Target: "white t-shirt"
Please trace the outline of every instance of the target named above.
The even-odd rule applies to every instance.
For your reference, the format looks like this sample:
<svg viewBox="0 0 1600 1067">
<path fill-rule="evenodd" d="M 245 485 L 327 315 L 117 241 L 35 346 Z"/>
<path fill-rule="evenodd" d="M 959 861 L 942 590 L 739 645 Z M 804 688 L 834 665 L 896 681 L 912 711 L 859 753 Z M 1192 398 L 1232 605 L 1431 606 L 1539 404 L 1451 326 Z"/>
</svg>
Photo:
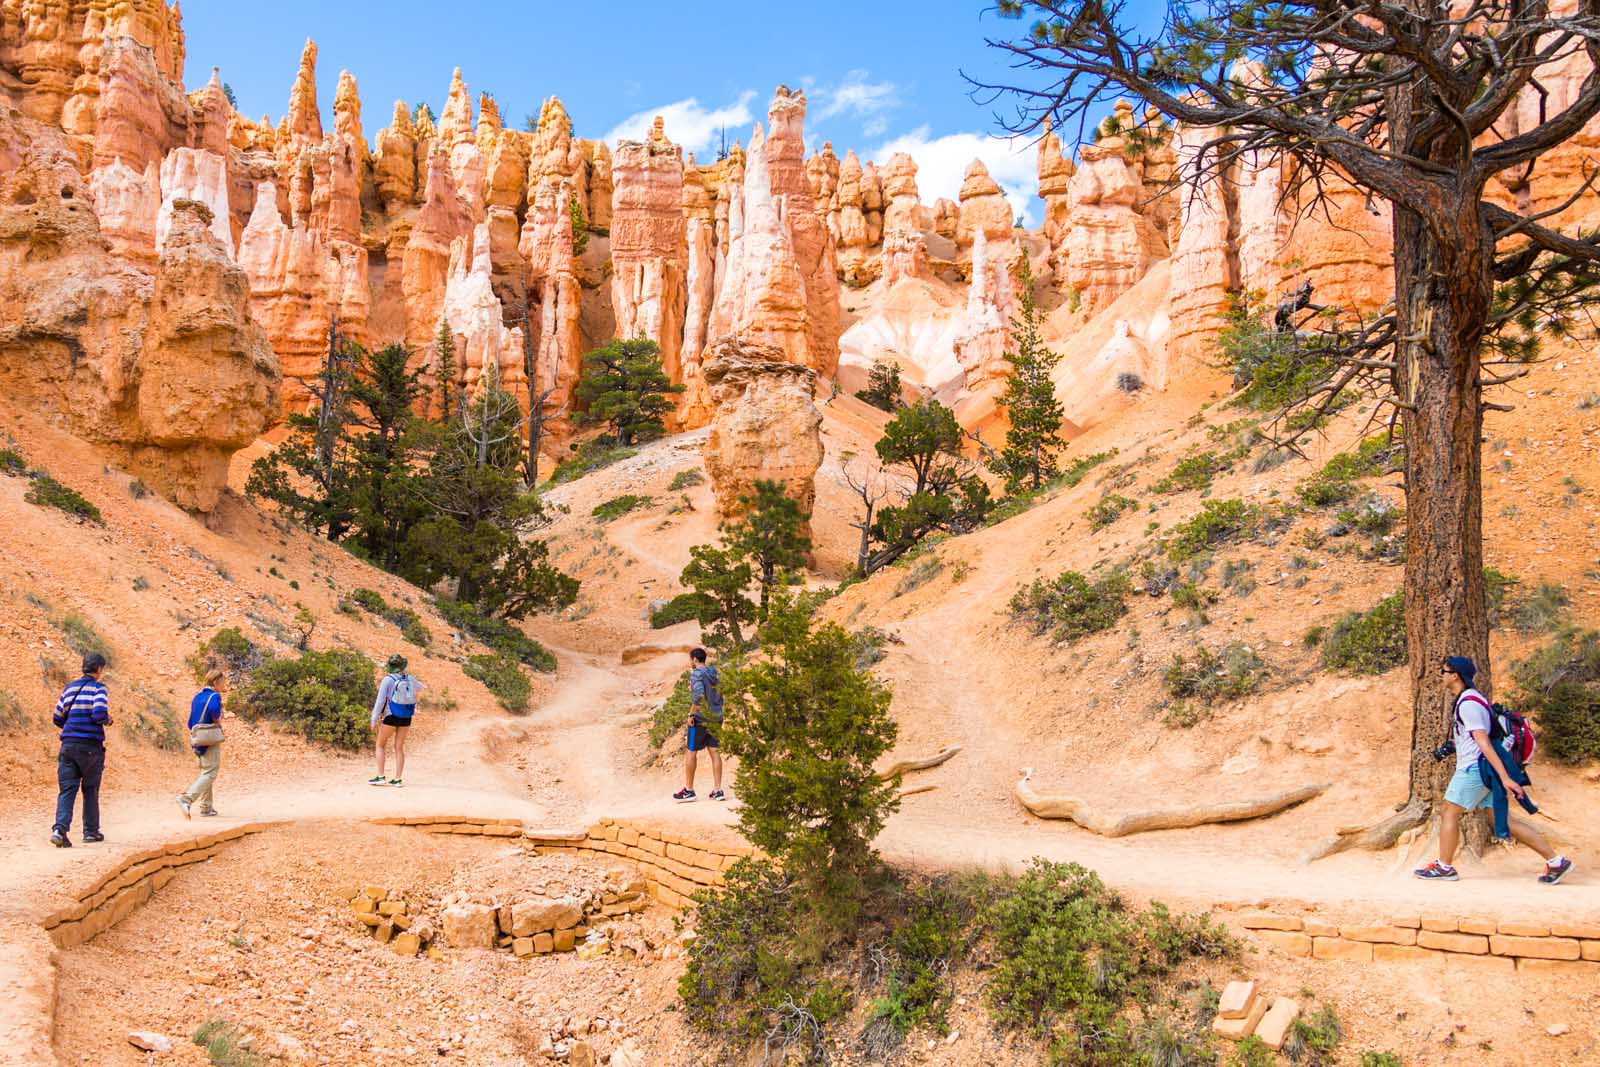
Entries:
<svg viewBox="0 0 1600 1067">
<path fill-rule="evenodd" d="M 1475 730 L 1490 731 L 1490 718 L 1487 699 L 1474 688 L 1469 688 L 1456 698 L 1455 711 L 1453 718 L 1454 740 L 1457 758 L 1457 770 L 1475 767 L 1482 750 L 1471 734 Z"/>
</svg>

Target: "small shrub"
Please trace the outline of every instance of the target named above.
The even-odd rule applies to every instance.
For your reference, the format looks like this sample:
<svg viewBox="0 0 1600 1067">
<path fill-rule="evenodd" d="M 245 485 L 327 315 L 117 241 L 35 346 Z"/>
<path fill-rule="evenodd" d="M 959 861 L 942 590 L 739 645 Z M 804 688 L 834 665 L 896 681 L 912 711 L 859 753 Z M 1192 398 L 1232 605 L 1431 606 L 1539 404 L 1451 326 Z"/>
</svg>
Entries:
<svg viewBox="0 0 1600 1067">
<path fill-rule="evenodd" d="M 643 495 L 625 494 L 606 501 L 594 507 L 591 512 L 592 516 L 602 523 L 610 522 L 632 511 L 648 506 L 653 503 L 653 498 Z"/>
<path fill-rule="evenodd" d="M 1393 532 L 1404 516 L 1403 510 L 1385 498 L 1375 493 L 1370 493 L 1354 506 L 1340 510 L 1336 516 L 1338 522 L 1365 535 L 1374 538 L 1383 537 Z"/>
<path fill-rule="evenodd" d="M 905 573 L 897 582 L 891 596 L 898 597 L 913 591 L 936 578 L 944 569 L 944 562 L 937 554 L 925 554 L 916 559 Z"/>
<path fill-rule="evenodd" d="M 1542 752 L 1559 761 L 1572 764 L 1600 758 L 1600 631 L 1567 629 L 1551 642 L 1512 667 L 1517 689 L 1513 697 L 1514 705 L 1535 717 L 1539 728 Z"/>
<path fill-rule="evenodd" d="M 1191 611 L 1200 623 L 1208 622 L 1207 609 L 1218 601 L 1219 594 L 1191 580 L 1182 582 L 1172 589 L 1172 601 L 1175 606 Z"/>
<path fill-rule="evenodd" d="M 636 449 L 615 446 L 608 437 L 592 439 L 576 447 L 573 454 L 559 462 L 551 474 L 548 484 L 554 486 L 573 481 L 595 471 L 636 455 Z"/>
<path fill-rule="evenodd" d="M 698 909 L 695 938 L 688 948 L 688 962 L 677 987 L 689 1024 L 718 1036 L 741 1041 L 754 1040 L 775 1030 L 787 1003 L 809 1011 L 820 1029 L 843 1013 L 844 1005 L 834 984 L 812 980 L 794 946 L 795 885 L 772 862 L 743 858 L 726 873 L 724 887 L 694 894 Z"/>
<path fill-rule="evenodd" d="M 136 500 L 140 500 L 148 496 L 150 491 L 147 485 L 140 479 L 135 479 L 128 485 L 128 490 L 131 497 Z"/>
<path fill-rule="evenodd" d="M 870 669 L 886 657 L 886 645 L 892 642 L 897 644 L 899 640 L 889 633 L 875 626 L 869 625 L 851 633 L 856 650 L 854 662 L 856 671 L 864 671 Z"/>
<path fill-rule="evenodd" d="M 1523 633 L 1551 632 L 1559 629 L 1563 622 L 1570 602 L 1570 597 L 1562 585 L 1543 581 L 1531 592 L 1516 603 L 1512 613 L 1513 624 L 1517 630 Z"/>
<path fill-rule="evenodd" d="M 493 650 L 541 673 L 553 673 L 557 666 L 556 659 L 541 643 L 527 635 L 505 620 L 480 614 L 472 604 L 441 598 L 435 603 L 441 614 L 451 625 L 475 638 Z"/>
<path fill-rule="evenodd" d="M 467 676 L 482 683 L 506 710 L 516 713 L 525 712 L 531 695 L 531 684 L 516 660 L 501 653 L 472 655 L 462 670 Z"/>
<path fill-rule="evenodd" d="M 119 716 L 124 736 L 132 743 L 146 742 L 160 750 L 172 752 L 184 747 L 184 733 L 180 730 L 174 710 L 163 702 L 151 701 L 144 708 L 135 710 L 131 716 Z"/>
<path fill-rule="evenodd" d="M 705 477 L 699 468 L 689 468 L 676 473 L 670 482 L 668 488 L 669 492 L 680 492 L 704 483 Z"/>
<path fill-rule="evenodd" d="M 1235 595 L 1242 598 L 1250 595 L 1256 587 L 1256 582 L 1252 575 L 1253 565 L 1247 560 L 1229 560 L 1223 564 L 1222 584 Z"/>
<path fill-rule="evenodd" d="M 12 476 L 18 476 L 26 473 L 28 466 L 26 459 L 21 453 L 11 447 L 0 447 L 0 474 Z"/>
<path fill-rule="evenodd" d="M 1323 1005 L 1314 1016 L 1297 1018 L 1292 1027 L 1282 1051 L 1292 1062 L 1310 1067 L 1332 1067 L 1335 1061 L 1335 1052 L 1343 1036 L 1342 1025 L 1334 1008 L 1330 1005 Z"/>
<path fill-rule="evenodd" d="M 1485 567 L 1483 572 L 1484 578 L 1487 621 L 1491 627 L 1498 627 L 1502 622 L 1508 592 L 1520 582 L 1515 576 L 1506 574 L 1493 567 Z"/>
<path fill-rule="evenodd" d="M 1309 650 L 1320 646 L 1324 641 L 1327 631 L 1327 627 L 1322 625 L 1316 625 L 1307 630 L 1303 636 L 1302 641 L 1303 647 Z"/>
<path fill-rule="evenodd" d="M 1117 455 L 1118 450 L 1114 448 L 1107 451 L 1080 457 L 1069 462 L 1058 477 L 1054 480 L 1053 484 L 1068 488 L 1073 487 L 1080 483 L 1089 472 Z"/>
<path fill-rule="evenodd" d="M 235 702 L 241 718 L 276 720 L 308 739 L 347 749 L 361 749 L 370 739 L 369 713 L 376 695 L 373 665 L 361 654 L 348 649 L 310 650 L 295 658 L 270 658 L 257 666 L 241 699 Z"/>
<path fill-rule="evenodd" d="M 1351 612 L 1337 620 L 1327 634 L 1323 646 L 1322 663 L 1327 668 L 1355 674 L 1381 674 L 1407 662 L 1408 649 L 1405 625 L 1403 593 L 1394 593 L 1365 612 Z"/>
<path fill-rule="evenodd" d="M 209 1060 L 216 1067 L 265 1067 L 268 1061 L 248 1048 L 245 1040 L 246 1036 L 233 1022 L 223 1019 L 211 1019 L 201 1025 L 195 1032 L 192 1039 L 194 1044 L 204 1049 Z"/>
<path fill-rule="evenodd" d="M 28 502 L 37 506 L 55 508 L 75 517 L 100 525 L 104 525 L 104 519 L 99 509 L 75 490 L 57 481 L 48 474 L 38 473 L 23 498 Z"/>
<path fill-rule="evenodd" d="M 1208 701 L 1216 701 L 1241 698 L 1257 690 L 1268 673 L 1268 666 L 1255 651 L 1242 642 L 1232 642 L 1216 652 L 1203 646 L 1197 648 L 1192 659 L 1178 653 L 1163 674 L 1163 684 L 1169 696 L 1180 699 L 1196 698 Z"/>
<path fill-rule="evenodd" d="M 0 689 L 0 735 L 25 730 L 29 723 L 29 718 L 21 703 L 15 695 L 8 690 Z"/>
<path fill-rule="evenodd" d="M 985 925 L 992 936 L 994 963 L 985 991 L 995 1018 L 1003 1026 L 1024 1029 L 1043 1039 L 1056 1039 L 1052 1063 L 1108 1065 L 1138 1062 L 1131 1049 L 1132 1033 L 1124 1010 L 1127 1000 L 1148 998 L 1152 981 L 1167 974 L 1191 957 L 1222 957 L 1238 951 L 1235 941 L 1203 917 L 1174 916 L 1160 903 L 1135 913 L 1092 872 L 1078 865 L 1034 860 L 1026 872 L 997 896 L 985 911 Z"/>
<path fill-rule="evenodd" d="M 1208 489 L 1217 473 L 1223 469 L 1223 464 L 1214 452 L 1204 452 L 1180 461 L 1169 474 L 1153 484 L 1152 489 L 1157 492 L 1170 494 L 1178 492 Z"/>
<path fill-rule="evenodd" d="M 1366 1051 L 1361 1054 L 1359 1067 L 1404 1067 L 1403 1061 L 1397 1054 L 1386 1051 Z"/>
<path fill-rule="evenodd" d="M 684 622 L 700 619 L 709 610 L 715 610 L 705 594 L 690 592 L 675 596 L 650 614 L 650 624 L 653 629 L 661 629 Z"/>
<path fill-rule="evenodd" d="M 1127 611 L 1125 601 L 1131 590 L 1131 584 L 1124 572 L 1115 570 L 1092 583 L 1081 573 L 1068 570 L 1049 583 L 1040 578 L 1016 593 L 1009 604 L 1013 616 L 1027 621 L 1035 636 L 1052 632 L 1057 641 L 1070 641 L 1111 628 Z"/>
<path fill-rule="evenodd" d="M 1227 1067 L 1274 1067 L 1276 1058 L 1271 1048 L 1259 1037 L 1252 1034 L 1237 1044 L 1227 1062 Z"/>
<path fill-rule="evenodd" d="M 228 668 L 231 683 L 236 686 L 244 682 L 270 655 L 245 636 L 238 627 L 229 627 L 218 631 L 198 647 L 187 661 L 197 682 L 203 682 L 208 662 L 218 659 Z"/>
<path fill-rule="evenodd" d="M 74 613 L 69 613 L 61 618 L 56 625 L 68 647 L 80 656 L 97 653 L 105 657 L 108 665 L 114 660 L 110 648 L 104 639 L 85 618 Z"/>
<path fill-rule="evenodd" d="M 1131 372 L 1120 372 L 1116 378 L 1116 385 L 1119 391 L 1127 393 L 1135 393 L 1143 388 L 1143 382 L 1140 376 Z"/>
<path fill-rule="evenodd" d="M 1179 576 L 1178 569 L 1160 565 L 1150 559 L 1140 563 L 1139 576 L 1141 587 L 1147 595 L 1154 597 L 1164 595 L 1177 583 Z"/>
<path fill-rule="evenodd" d="M 356 605 L 369 613 L 381 615 L 389 609 L 387 603 L 381 594 L 374 590 L 367 588 L 358 588 L 349 595 L 349 599 Z"/>
<path fill-rule="evenodd" d="M 653 714 L 648 734 L 649 745 L 654 749 L 659 749 L 676 732 L 683 730 L 688 722 L 691 696 L 689 672 L 685 669 L 675 681 L 673 690 Z"/>
<path fill-rule="evenodd" d="M 1114 493 L 1107 493 L 1095 504 L 1090 507 L 1085 513 L 1090 522 L 1091 530 L 1098 531 L 1112 524 L 1127 510 L 1135 506 L 1137 502 L 1130 498 Z"/>
<path fill-rule="evenodd" d="M 403 639 L 412 644 L 422 648 L 427 648 L 431 644 L 432 634 L 418 613 L 410 608 L 397 606 L 385 612 L 384 617 L 399 628 Z"/>
<path fill-rule="evenodd" d="M 1261 517 L 1259 508 L 1236 499 L 1206 501 L 1200 512 L 1188 520 L 1173 527 L 1165 543 L 1166 554 L 1175 562 L 1184 562 L 1217 545 L 1238 540 L 1251 534 L 1258 527 Z"/>
</svg>

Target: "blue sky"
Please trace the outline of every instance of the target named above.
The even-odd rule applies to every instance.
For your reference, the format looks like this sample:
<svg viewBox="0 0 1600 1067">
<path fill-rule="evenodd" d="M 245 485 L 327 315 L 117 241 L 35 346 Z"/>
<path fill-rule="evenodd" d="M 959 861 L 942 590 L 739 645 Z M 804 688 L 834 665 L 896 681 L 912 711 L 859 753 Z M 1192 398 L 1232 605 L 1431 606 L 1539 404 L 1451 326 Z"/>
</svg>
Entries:
<svg viewBox="0 0 1600 1067">
<path fill-rule="evenodd" d="M 318 41 L 318 94 L 326 124 L 341 68 L 358 78 L 368 138 L 388 122 L 396 98 L 440 109 L 457 65 L 471 90 L 492 92 L 508 125 L 519 125 L 552 92 L 564 100 L 580 137 L 636 135 L 657 112 L 665 115 L 667 135 L 705 159 L 714 158 L 719 132 L 744 142 L 779 82 L 808 90 L 807 143 L 831 140 L 841 158 L 846 147 L 882 162 L 892 150 L 908 151 L 918 160 L 922 197 L 955 196 L 965 164 L 977 155 L 1035 222 L 1034 147 L 997 139 L 993 111 L 971 99 L 960 71 L 994 75 L 1004 70 L 983 37 L 1018 33 L 1022 25 L 997 19 L 986 0 L 929 0 L 918 4 L 850 3 L 607 3 L 404 0 L 389 2 L 281 0 L 265 7 L 228 0 L 188 0 L 184 5 L 188 87 L 202 86 L 214 65 L 234 91 L 241 111 L 253 117 L 283 115 L 305 37 Z"/>
</svg>

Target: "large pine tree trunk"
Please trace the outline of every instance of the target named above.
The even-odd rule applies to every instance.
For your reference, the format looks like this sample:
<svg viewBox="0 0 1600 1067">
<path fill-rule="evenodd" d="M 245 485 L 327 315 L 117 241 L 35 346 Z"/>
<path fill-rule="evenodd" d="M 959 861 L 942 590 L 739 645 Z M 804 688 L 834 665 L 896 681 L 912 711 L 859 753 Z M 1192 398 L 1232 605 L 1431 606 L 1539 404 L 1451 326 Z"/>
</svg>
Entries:
<svg viewBox="0 0 1600 1067">
<path fill-rule="evenodd" d="M 1479 379 L 1483 326 L 1493 293 L 1490 271 L 1493 243 L 1473 204 L 1441 240 L 1414 214 L 1396 206 L 1394 214 L 1396 302 L 1398 329 L 1396 391 L 1403 403 L 1407 545 L 1404 595 L 1413 711 L 1410 787 L 1411 806 L 1435 805 L 1454 769 L 1454 759 L 1436 762 L 1430 754 L 1450 733 L 1452 698 L 1440 668 L 1446 655 L 1468 655 L 1478 664 L 1480 689 L 1488 686 L 1487 625 L 1483 575 L 1480 438 L 1482 422 Z"/>
</svg>

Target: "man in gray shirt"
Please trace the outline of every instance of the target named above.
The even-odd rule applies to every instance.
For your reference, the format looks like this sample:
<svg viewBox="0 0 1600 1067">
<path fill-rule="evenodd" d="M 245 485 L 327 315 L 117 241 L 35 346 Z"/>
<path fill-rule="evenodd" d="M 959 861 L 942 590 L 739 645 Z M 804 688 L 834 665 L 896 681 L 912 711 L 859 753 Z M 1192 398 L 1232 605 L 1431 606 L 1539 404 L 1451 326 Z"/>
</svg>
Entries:
<svg viewBox="0 0 1600 1067">
<path fill-rule="evenodd" d="M 690 684 L 691 702 L 688 726 L 684 789 L 672 795 L 677 802 L 691 802 L 697 799 L 694 784 L 699 750 L 707 750 L 712 767 L 713 787 L 708 799 L 719 801 L 727 799 L 721 785 L 722 761 L 716 734 L 720 728 L 723 717 L 723 699 L 718 668 L 707 664 L 707 653 L 702 647 L 691 650 Z"/>
</svg>

